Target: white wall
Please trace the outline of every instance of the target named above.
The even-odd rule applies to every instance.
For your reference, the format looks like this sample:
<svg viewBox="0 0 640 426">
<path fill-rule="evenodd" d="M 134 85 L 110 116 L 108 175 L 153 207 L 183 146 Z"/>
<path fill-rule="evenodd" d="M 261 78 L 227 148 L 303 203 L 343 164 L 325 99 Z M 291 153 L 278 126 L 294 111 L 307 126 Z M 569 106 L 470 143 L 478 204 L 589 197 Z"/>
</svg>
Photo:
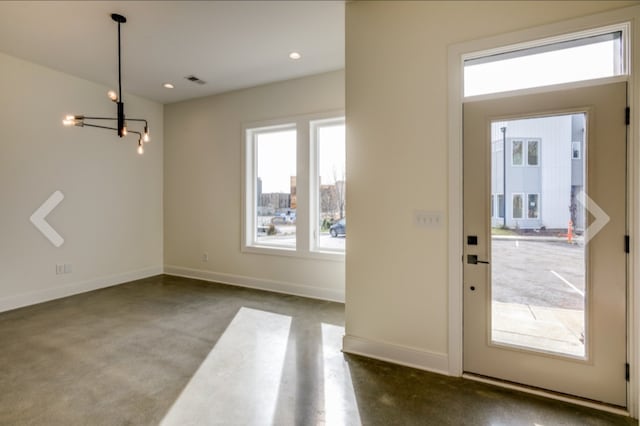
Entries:
<svg viewBox="0 0 640 426">
<path fill-rule="evenodd" d="M 242 125 L 248 123 L 344 109 L 344 71 L 338 71 L 172 104 L 165 106 L 165 186 L 164 190 L 165 244 L 165 269 L 167 273 L 201 278 L 210 280 L 336 300 L 344 299 L 344 262 L 298 258 L 241 252 L 242 211 L 241 206 L 242 194 L 241 173 L 243 136 Z M 209 262 L 202 262 L 202 253 L 209 253 Z"/>
<path fill-rule="evenodd" d="M 447 53 L 450 45 L 638 3 L 613 1 L 449 2 L 378 1 L 374 2 L 347 2 L 346 7 L 346 100 L 349 239 L 346 266 L 346 325 L 345 350 L 448 373 L 448 269 L 446 225 L 439 229 L 418 229 L 413 226 L 413 210 L 418 209 L 440 211 L 447 218 L 448 165 L 447 126 L 448 99 Z M 394 226 L 381 226 L 391 221 Z"/>
<path fill-rule="evenodd" d="M 163 142 L 162 105 L 124 94 L 125 111 L 129 116 L 146 118 L 150 121 L 152 140 L 144 156 L 136 155 L 136 139 L 131 137 L 122 142 L 113 131 L 84 128 L 63 128 L 62 119 L 68 112 L 114 116 L 116 106 L 106 98 L 108 88 L 0 53 L 0 92 L 2 96 L 0 109 L 0 311 L 160 273 L 162 262 L 162 172 Z M 33 212 L 57 189 L 66 197 L 46 219 L 66 241 L 57 249 L 28 220 Z M 56 275 L 55 264 L 72 264 L 72 274 Z"/>
</svg>

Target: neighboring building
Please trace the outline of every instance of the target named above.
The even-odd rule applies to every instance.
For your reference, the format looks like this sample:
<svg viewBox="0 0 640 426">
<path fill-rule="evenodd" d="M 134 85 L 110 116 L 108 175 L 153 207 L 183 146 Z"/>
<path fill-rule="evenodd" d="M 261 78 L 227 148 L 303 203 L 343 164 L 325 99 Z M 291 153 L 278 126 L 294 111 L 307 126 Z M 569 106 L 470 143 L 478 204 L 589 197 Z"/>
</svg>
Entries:
<svg viewBox="0 0 640 426">
<path fill-rule="evenodd" d="M 579 208 L 576 197 L 584 188 L 584 138 L 585 114 L 574 114 L 498 122 L 492 123 L 492 145 L 491 208 L 492 226 L 525 229 L 567 229 L 570 219 L 575 229 L 584 229 L 584 219 L 583 208 Z M 503 173 L 504 167 L 506 163 L 506 177 Z M 502 154 L 506 145 L 506 157 Z"/>
<path fill-rule="evenodd" d="M 292 195 L 288 193 L 262 193 L 262 182 L 261 178 L 257 178 L 256 194 L 258 211 L 257 212 L 258 216 L 265 216 L 274 215 L 283 211 L 287 211 L 292 209 L 291 205 L 292 203 Z"/>
</svg>

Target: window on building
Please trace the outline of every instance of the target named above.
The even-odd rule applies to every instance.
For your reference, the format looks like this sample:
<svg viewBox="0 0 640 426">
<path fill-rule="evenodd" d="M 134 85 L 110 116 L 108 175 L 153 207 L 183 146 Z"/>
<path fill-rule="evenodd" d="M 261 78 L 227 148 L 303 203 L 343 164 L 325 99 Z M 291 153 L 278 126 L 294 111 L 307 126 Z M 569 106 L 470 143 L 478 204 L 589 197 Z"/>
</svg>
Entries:
<svg viewBox="0 0 640 426">
<path fill-rule="evenodd" d="M 527 143 L 527 164 L 530 166 L 539 166 L 539 148 L 540 146 L 539 141 L 529 140 Z"/>
<path fill-rule="evenodd" d="M 515 219 L 522 219 L 523 217 L 523 195 L 521 194 L 512 194 L 512 218 Z"/>
<path fill-rule="evenodd" d="M 608 28 L 595 35 L 593 31 L 565 36 L 565 40 L 541 40 L 537 46 L 512 46 L 505 48 L 503 53 L 489 52 L 464 60 L 464 97 L 473 96 L 566 83 L 609 77 L 625 74 L 623 43 L 625 26 L 623 25 L 615 29 Z"/>
<path fill-rule="evenodd" d="M 498 217 L 500 218 L 504 218 L 505 212 L 505 207 L 504 196 L 503 194 L 499 194 L 497 195 L 498 209 Z"/>
<path fill-rule="evenodd" d="M 245 126 L 244 163 L 245 182 L 243 202 L 244 218 L 242 251 L 294 256 L 298 255 L 331 258 L 344 253 L 346 230 L 346 199 L 345 122 L 343 115 L 318 114 L 314 116 L 297 117 L 274 124 Z"/>
<path fill-rule="evenodd" d="M 346 192 L 345 127 L 344 118 L 334 118 L 330 119 L 311 121 L 311 139 L 312 147 L 311 152 L 315 154 L 312 182 L 313 187 L 312 192 L 316 198 L 313 202 L 312 222 L 316 225 L 313 231 L 313 240 L 312 249 L 324 251 L 344 251 L 346 234 Z"/>
<path fill-rule="evenodd" d="M 530 219 L 538 219 L 539 217 L 539 194 L 528 194 L 528 210 L 527 217 Z"/>
<path fill-rule="evenodd" d="M 491 217 L 495 217 L 495 212 L 494 205 L 495 201 L 495 197 L 492 193 L 491 198 L 491 202 L 490 200 L 491 206 Z"/>
<path fill-rule="evenodd" d="M 577 159 L 581 159 L 581 142 L 577 141 L 573 141 L 575 142 L 572 142 L 572 148 L 571 158 L 577 160 Z"/>
<path fill-rule="evenodd" d="M 512 140 L 512 166 L 522 166 L 524 163 L 524 142 L 521 140 Z"/>
<path fill-rule="evenodd" d="M 250 224 L 248 231 L 249 245 L 262 245 L 289 248 L 296 248 L 296 214 L 297 208 L 296 195 L 297 133 L 294 125 L 277 126 L 251 129 L 247 133 L 247 181 L 249 185 L 247 193 L 251 195 L 247 201 L 247 220 Z"/>
</svg>

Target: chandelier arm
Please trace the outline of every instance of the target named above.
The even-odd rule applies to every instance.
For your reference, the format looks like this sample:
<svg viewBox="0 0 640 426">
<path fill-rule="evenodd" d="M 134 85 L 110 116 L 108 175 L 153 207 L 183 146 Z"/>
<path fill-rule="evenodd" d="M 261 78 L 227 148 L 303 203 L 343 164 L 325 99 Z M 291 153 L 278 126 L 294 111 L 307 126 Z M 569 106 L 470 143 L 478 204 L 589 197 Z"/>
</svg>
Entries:
<svg viewBox="0 0 640 426">
<path fill-rule="evenodd" d="M 91 127 L 104 129 L 113 130 L 118 130 L 117 128 L 105 126 L 97 125 L 94 124 L 82 123 L 82 127 Z"/>
<path fill-rule="evenodd" d="M 88 119 L 89 120 L 105 120 L 116 121 L 117 119 L 118 118 L 106 117 L 96 117 L 86 116 L 82 116 L 83 121 L 84 120 Z"/>
</svg>

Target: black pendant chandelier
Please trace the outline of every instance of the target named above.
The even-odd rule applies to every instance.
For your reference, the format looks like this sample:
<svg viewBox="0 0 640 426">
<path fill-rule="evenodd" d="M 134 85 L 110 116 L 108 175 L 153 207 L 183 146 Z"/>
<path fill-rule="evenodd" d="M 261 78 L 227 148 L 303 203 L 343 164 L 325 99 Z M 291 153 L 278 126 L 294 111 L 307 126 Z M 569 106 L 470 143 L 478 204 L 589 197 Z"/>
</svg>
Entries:
<svg viewBox="0 0 640 426">
<path fill-rule="evenodd" d="M 63 121 L 64 126 L 92 127 L 101 129 L 116 130 L 119 137 L 123 137 L 129 134 L 134 134 L 138 135 L 138 147 L 137 151 L 140 155 L 144 153 L 144 143 L 149 142 L 149 127 L 146 119 L 125 118 L 124 109 L 124 105 L 122 101 L 121 60 L 120 25 L 127 22 L 124 16 L 115 13 L 110 16 L 118 25 L 118 93 L 112 90 L 109 91 L 107 95 L 117 106 L 117 118 L 107 117 L 98 117 L 82 115 L 67 115 Z M 144 123 L 144 127 L 142 131 L 129 130 L 127 127 L 128 122 L 133 122 Z M 117 127 L 113 127 L 108 125 L 95 124 L 95 122 L 101 123 L 105 121 L 115 122 Z"/>
</svg>

